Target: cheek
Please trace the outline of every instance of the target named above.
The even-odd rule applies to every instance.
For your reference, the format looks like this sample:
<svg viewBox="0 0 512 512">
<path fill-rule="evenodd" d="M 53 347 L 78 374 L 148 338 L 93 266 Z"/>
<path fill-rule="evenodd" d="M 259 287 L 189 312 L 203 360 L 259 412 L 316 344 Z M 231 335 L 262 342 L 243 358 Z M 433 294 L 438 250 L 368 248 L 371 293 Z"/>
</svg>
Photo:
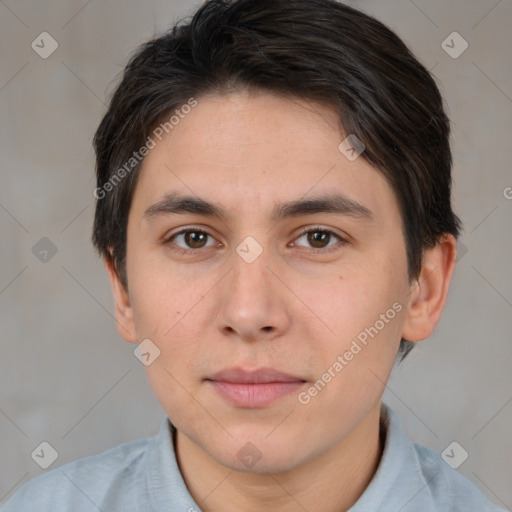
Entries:
<svg viewBox="0 0 512 512">
<path fill-rule="evenodd" d="M 210 301 L 207 294 L 215 282 L 212 275 L 208 279 L 184 277 L 175 266 L 171 275 L 169 267 L 163 268 L 153 265 L 150 272 L 141 273 L 135 277 L 131 288 L 133 296 L 132 303 L 134 318 L 138 339 L 150 339 L 159 347 L 160 355 L 154 364 L 146 368 L 150 380 L 156 385 L 162 382 L 176 386 L 176 382 L 168 382 L 171 374 L 183 383 L 195 379 L 205 355 L 211 354 L 211 336 L 205 334 L 206 330 L 212 328 L 211 323 L 212 313 Z"/>
<path fill-rule="evenodd" d="M 342 345 L 379 320 L 381 315 L 390 310 L 384 321 L 389 319 L 394 320 L 397 315 L 396 307 L 392 309 L 394 303 L 401 300 L 403 293 L 403 289 L 398 280 L 393 279 L 390 271 L 384 272 L 375 272 L 375 266 L 372 270 L 364 268 L 354 269 L 324 277 L 323 282 L 317 280 L 315 286 L 307 279 L 298 280 L 297 294 L 309 309 L 308 320 L 311 315 L 311 326 L 316 325 L 315 329 L 320 336 L 320 330 L 324 331 L 330 339 L 337 339 Z M 386 322 L 387 327 L 392 322 Z"/>
<path fill-rule="evenodd" d="M 193 314 L 196 306 L 204 294 L 202 285 L 200 280 L 191 280 L 183 276 L 179 268 L 163 258 L 155 258 L 150 254 L 134 251 L 131 260 L 127 262 L 130 297 L 137 334 L 142 337 L 163 341 L 171 337 L 188 315 Z"/>
<path fill-rule="evenodd" d="M 182 315 L 182 311 L 184 304 L 179 292 L 174 290 L 170 290 L 164 281 L 160 280 L 145 280 L 139 283 L 133 283 L 132 292 L 133 292 L 132 305 L 135 324 L 138 336 L 157 340 L 161 340 L 171 333 L 174 325 Z"/>
<path fill-rule="evenodd" d="M 314 305 L 315 310 L 329 328 L 329 331 L 317 320 L 313 338 L 316 342 L 315 347 L 308 347 L 315 352 L 315 370 L 319 391 L 326 384 L 326 390 L 317 392 L 323 396 L 319 401 L 329 404 L 335 409 L 340 404 L 351 408 L 358 402 L 365 403 L 380 396 L 383 390 L 382 382 L 386 382 L 393 367 L 398 349 L 405 315 L 404 296 L 406 279 L 404 272 L 393 272 L 382 263 L 374 262 L 374 264 L 334 275 L 328 281 L 328 285 L 322 288 L 309 289 L 309 294 L 305 300 Z"/>
<path fill-rule="evenodd" d="M 198 317 L 206 318 L 205 303 L 201 298 L 206 293 L 200 283 L 195 286 L 191 283 L 182 279 L 165 277 L 153 267 L 151 275 L 134 280 L 132 290 L 135 298 L 132 302 L 136 328 L 139 339 L 150 338 L 158 347 L 161 352 L 151 365 L 145 367 L 148 381 L 160 403 L 171 417 L 175 418 L 179 416 L 183 422 L 188 416 L 190 422 L 197 421 L 201 414 L 193 398 L 194 388 L 200 376 L 198 365 L 205 352 L 200 334 L 203 329 L 197 322 Z"/>
<path fill-rule="evenodd" d="M 316 345 L 309 348 L 315 353 L 315 381 L 307 393 L 316 404 L 328 413 L 335 424 L 347 416 L 356 417 L 366 405 L 370 406 L 381 396 L 394 364 L 399 345 L 405 310 L 398 287 L 390 283 L 383 284 L 367 277 L 358 279 L 336 278 L 336 286 L 332 285 L 329 293 L 324 295 L 324 320 L 334 333 L 318 328 L 316 332 Z M 311 298 L 313 304 L 319 304 L 323 297 L 317 294 Z"/>
</svg>

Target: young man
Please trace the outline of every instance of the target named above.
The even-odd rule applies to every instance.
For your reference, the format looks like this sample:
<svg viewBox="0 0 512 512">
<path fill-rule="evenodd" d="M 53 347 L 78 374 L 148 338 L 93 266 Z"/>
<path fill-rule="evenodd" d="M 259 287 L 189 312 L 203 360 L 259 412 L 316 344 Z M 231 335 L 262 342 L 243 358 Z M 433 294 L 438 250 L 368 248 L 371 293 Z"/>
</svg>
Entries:
<svg viewBox="0 0 512 512">
<path fill-rule="evenodd" d="M 444 306 L 454 267 L 460 224 L 450 205 L 451 171 L 450 130 L 436 83 L 395 34 L 371 17 L 331 0 L 207 1 L 189 22 L 144 45 L 130 61 L 95 137 L 97 177 L 94 243 L 105 259 L 113 288 L 119 332 L 127 341 L 138 344 L 151 386 L 167 414 L 157 437 L 123 445 L 50 471 L 23 486 L 6 505 L 5 512 L 164 511 L 382 512 L 501 511 L 436 453 L 410 442 L 394 412 L 380 401 L 394 362 L 433 332 Z"/>
</svg>

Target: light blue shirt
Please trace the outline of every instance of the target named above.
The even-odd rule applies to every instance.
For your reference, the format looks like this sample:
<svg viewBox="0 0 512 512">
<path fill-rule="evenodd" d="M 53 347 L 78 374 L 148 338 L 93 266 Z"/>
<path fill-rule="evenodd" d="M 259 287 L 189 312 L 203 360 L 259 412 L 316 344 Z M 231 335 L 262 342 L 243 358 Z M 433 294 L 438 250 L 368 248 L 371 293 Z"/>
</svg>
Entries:
<svg viewBox="0 0 512 512">
<path fill-rule="evenodd" d="M 101 454 L 80 459 L 52 470 L 36 477 L 20 488 L 3 507 L 4 512 L 200 512 L 201 508 L 190 495 L 177 464 L 173 444 L 175 429 L 166 416 L 162 423 L 157 437 L 126 443 Z M 377 471 L 369 485 L 349 512 L 505 512 L 486 498 L 476 486 L 447 464 L 440 455 L 424 447 L 412 443 L 405 432 L 396 414 L 383 403 L 381 419 L 386 435 L 383 454 Z"/>
</svg>

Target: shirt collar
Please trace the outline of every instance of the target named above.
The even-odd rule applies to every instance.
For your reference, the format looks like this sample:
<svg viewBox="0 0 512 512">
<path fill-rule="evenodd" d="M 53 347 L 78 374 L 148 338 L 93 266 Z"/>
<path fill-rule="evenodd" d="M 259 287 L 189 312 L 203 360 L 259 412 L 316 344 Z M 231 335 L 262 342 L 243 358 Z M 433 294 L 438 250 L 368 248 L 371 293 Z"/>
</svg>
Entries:
<svg viewBox="0 0 512 512">
<path fill-rule="evenodd" d="M 413 510 L 414 498 L 428 486 L 424 479 L 414 446 L 405 432 L 398 417 L 388 405 L 381 404 L 381 431 L 384 437 L 384 448 L 376 473 L 368 486 L 349 512 L 366 512 L 371 509 L 381 512 L 403 510 Z M 178 466 L 174 447 L 175 443 L 176 429 L 167 417 L 161 423 L 159 432 L 147 454 L 146 467 L 147 482 L 152 512 L 159 512 L 163 510 L 201 510 L 190 494 Z M 410 490 L 410 494 L 396 491 Z M 431 499 L 427 496 L 427 502 L 431 503 Z"/>
<path fill-rule="evenodd" d="M 166 416 L 161 424 L 158 436 L 154 440 L 147 454 L 146 465 L 147 482 L 151 511 L 158 512 L 165 510 L 193 510 L 199 512 L 200 508 L 189 493 L 177 463 L 174 445 L 176 429 Z"/>
<path fill-rule="evenodd" d="M 381 430 L 385 431 L 385 441 L 382 456 L 376 472 L 370 483 L 358 500 L 348 512 L 366 512 L 370 510 L 376 510 L 380 512 L 413 511 L 434 510 L 433 504 L 428 485 L 423 475 L 417 453 L 412 442 L 406 434 L 396 413 L 387 404 L 381 404 Z M 421 492 L 421 504 L 415 499 Z"/>
</svg>

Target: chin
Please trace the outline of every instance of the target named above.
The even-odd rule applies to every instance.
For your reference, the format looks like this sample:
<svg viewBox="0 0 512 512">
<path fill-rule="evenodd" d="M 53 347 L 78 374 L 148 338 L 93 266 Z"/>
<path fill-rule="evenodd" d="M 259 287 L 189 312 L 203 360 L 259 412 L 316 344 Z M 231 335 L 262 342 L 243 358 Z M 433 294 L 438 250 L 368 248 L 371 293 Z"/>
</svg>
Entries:
<svg viewBox="0 0 512 512">
<path fill-rule="evenodd" d="M 253 474 L 280 473 L 292 470 L 308 459 L 307 454 L 298 452 L 297 446 L 304 446 L 295 438 L 287 436 L 288 442 L 282 436 L 268 437 L 269 430 L 265 430 L 260 436 L 234 435 L 228 444 L 219 444 L 212 449 L 212 445 L 203 447 L 217 462 L 234 471 Z"/>
<path fill-rule="evenodd" d="M 270 450 L 268 454 L 266 449 L 259 453 L 255 452 L 253 461 L 243 461 L 243 457 L 239 457 L 237 452 L 230 457 L 226 457 L 225 451 L 221 459 L 217 459 L 219 463 L 232 470 L 243 473 L 258 474 L 274 474 L 287 472 L 296 468 L 300 463 L 296 453 L 291 454 L 287 453 L 278 453 L 274 450 Z"/>
</svg>

